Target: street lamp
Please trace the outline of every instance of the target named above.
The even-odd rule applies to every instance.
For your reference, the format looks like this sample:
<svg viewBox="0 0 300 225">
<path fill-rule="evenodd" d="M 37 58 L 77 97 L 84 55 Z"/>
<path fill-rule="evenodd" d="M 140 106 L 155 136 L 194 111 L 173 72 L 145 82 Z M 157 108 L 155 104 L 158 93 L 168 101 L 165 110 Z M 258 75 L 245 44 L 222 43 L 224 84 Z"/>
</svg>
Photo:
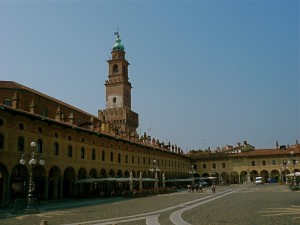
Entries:
<svg viewBox="0 0 300 225">
<path fill-rule="evenodd" d="M 160 170 L 155 159 L 153 161 L 153 167 L 150 168 L 150 172 L 154 172 L 155 174 L 155 187 L 153 188 L 158 189 L 158 176 L 157 174 Z"/>
<path fill-rule="evenodd" d="M 281 180 L 283 184 L 284 181 L 284 175 L 287 183 L 286 175 L 287 161 L 285 160 L 282 161 L 284 162 L 280 165 L 281 167 L 282 175 Z"/>
<path fill-rule="evenodd" d="M 288 165 L 292 164 L 293 165 L 294 177 L 294 186 L 296 186 L 296 177 L 295 164 L 298 164 L 299 162 L 295 157 L 294 152 L 292 151 L 290 152 L 291 156 L 290 160 L 288 161 Z"/>
<path fill-rule="evenodd" d="M 191 174 L 192 178 L 192 183 L 194 186 L 194 173 L 195 175 L 194 165 L 191 165 L 191 171 L 190 169 L 189 174 Z"/>
<path fill-rule="evenodd" d="M 212 170 L 212 174 L 213 184 L 214 185 L 215 172 L 213 168 Z"/>
<path fill-rule="evenodd" d="M 31 142 L 31 150 L 32 148 L 31 154 L 25 153 L 22 156 L 20 162 L 20 164 L 25 165 L 26 163 L 25 157 L 27 157 L 29 158 L 28 163 L 31 169 L 30 168 L 29 183 L 29 187 L 27 199 L 27 204 L 26 208 L 27 212 L 32 212 L 32 213 L 36 211 L 36 207 L 34 206 L 33 197 L 33 185 L 34 187 L 33 180 L 33 169 L 37 162 L 36 158 L 39 157 L 40 157 L 39 164 L 43 166 L 45 163 L 45 162 L 42 155 L 40 153 L 36 154 L 35 151 L 36 146 L 36 142 Z"/>
</svg>

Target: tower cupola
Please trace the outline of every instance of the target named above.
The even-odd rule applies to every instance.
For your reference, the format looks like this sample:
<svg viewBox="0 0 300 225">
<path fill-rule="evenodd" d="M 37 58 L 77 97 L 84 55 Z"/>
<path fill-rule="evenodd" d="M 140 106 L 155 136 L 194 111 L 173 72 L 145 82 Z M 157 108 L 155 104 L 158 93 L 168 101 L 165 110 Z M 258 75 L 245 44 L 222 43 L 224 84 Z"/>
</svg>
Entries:
<svg viewBox="0 0 300 225">
<path fill-rule="evenodd" d="M 125 49 L 123 44 L 121 44 L 121 41 L 120 36 L 118 33 L 117 36 L 115 43 L 112 48 L 113 51 L 124 51 L 124 49 Z"/>
</svg>

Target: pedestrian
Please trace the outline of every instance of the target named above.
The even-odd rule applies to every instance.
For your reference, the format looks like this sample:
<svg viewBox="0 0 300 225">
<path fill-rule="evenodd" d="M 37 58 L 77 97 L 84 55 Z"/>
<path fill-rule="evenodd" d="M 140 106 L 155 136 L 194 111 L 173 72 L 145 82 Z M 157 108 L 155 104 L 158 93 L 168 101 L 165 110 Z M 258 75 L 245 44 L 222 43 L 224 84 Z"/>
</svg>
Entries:
<svg viewBox="0 0 300 225">
<path fill-rule="evenodd" d="M 212 191 L 214 195 L 215 193 L 216 187 L 214 183 L 211 188 L 212 188 Z"/>
<path fill-rule="evenodd" d="M 188 193 L 191 193 L 191 185 L 187 185 L 188 191 Z"/>
<path fill-rule="evenodd" d="M 199 188 L 199 192 L 203 193 L 202 186 L 200 183 Z"/>
<path fill-rule="evenodd" d="M 193 185 L 192 183 L 191 190 L 192 188 L 192 193 L 194 193 L 195 187 L 194 183 Z"/>
</svg>

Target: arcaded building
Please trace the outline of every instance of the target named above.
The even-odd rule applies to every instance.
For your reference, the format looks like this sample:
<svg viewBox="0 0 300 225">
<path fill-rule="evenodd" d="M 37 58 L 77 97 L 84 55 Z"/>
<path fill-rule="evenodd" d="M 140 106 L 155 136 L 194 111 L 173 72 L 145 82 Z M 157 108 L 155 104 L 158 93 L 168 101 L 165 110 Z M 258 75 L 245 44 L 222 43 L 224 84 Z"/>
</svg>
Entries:
<svg viewBox="0 0 300 225">
<path fill-rule="evenodd" d="M 176 184 L 176 180 L 181 180 L 195 176 L 214 176 L 218 182 L 231 183 L 251 182 L 255 176 L 262 176 L 266 179 L 270 178 L 279 181 L 283 178 L 283 174 L 300 169 L 298 164 L 283 166 L 283 161 L 299 157 L 300 148 L 299 143 L 280 149 L 278 145 L 275 149 L 256 149 L 246 142 L 236 147 L 229 146 L 215 151 L 196 151 L 185 154 L 177 145 L 162 142 L 145 134 L 138 136 L 137 132 L 139 115 L 131 109 L 131 91 L 132 87 L 129 81 L 129 63 L 126 58 L 126 51 L 118 34 L 112 48 L 111 59 L 107 61 L 108 65 L 108 78 L 105 83 L 106 93 L 106 108 L 93 115 L 57 99 L 13 81 L 0 81 L 0 202 L 12 197 L 18 198 L 27 196 L 30 174 L 32 169 L 35 196 L 47 199 L 99 196 L 99 192 L 130 188 L 128 178 L 132 177 L 136 179 L 142 177 L 142 187 L 138 184 L 135 188 L 153 188 L 156 179 L 159 187 L 163 187 Z M 28 163 L 34 149 L 36 162 L 43 158 L 45 162 L 44 166 L 37 163 L 32 167 Z M 27 161 L 25 165 L 19 164 L 22 157 Z M 156 178 L 152 168 L 158 169 Z M 32 142 L 36 142 L 36 147 L 31 147 Z"/>
<path fill-rule="evenodd" d="M 127 182 L 118 183 L 115 179 L 111 182 L 101 182 L 101 178 L 125 178 L 130 176 L 139 177 L 141 173 L 144 180 L 143 185 L 149 187 L 154 187 L 154 174 L 149 169 L 155 166 L 161 170 L 156 172 L 161 183 L 163 176 L 167 178 L 187 178 L 191 160 L 176 146 L 166 145 L 146 135 L 138 136 L 136 130 L 138 126 L 138 114 L 131 110 L 131 86 L 128 75 L 128 68 L 129 64 L 126 59 L 124 48 L 118 35 L 111 53 L 112 57 L 108 62 L 109 72 L 108 79 L 105 84 L 106 88 L 106 109 L 100 110 L 97 116 L 92 115 L 82 110 L 35 90 L 12 81 L 0 81 L 0 202 L 13 192 L 18 196 L 26 196 L 28 189 L 31 167 L 27 164 L 21 166 L 20 161 L 22 155 L 30 159 L 31 147 L 31 142 L 36 142 L 36 158 L 41 157 L 45 160 L 45 165 L 36 164 L 33 169 L 34 187 L 36 194 L 48 198 L 61 198 L 90 195 L 95 191 L 106 191 L 118 188 L 127 188 Z M 97 178 L 99 182 L 77 182 L 89 178 Z"/>
<path fill-rule="evenodd" d="M 209 151 L 192 151 L 187 154 L 203 177 L 211 176 L 215 177 L 216 182 L 219 183 L 233 184 L 254 182 L 255 178 L 259 176 L 262 177 L 264 182 L 286 182 L 286 175 L 291 174 L 289 173 L 300 171 L 299 161 L 300 149 L 297 139 L 295 144 L 291 146 L 281 145 L 283 146 L 276 145 L 276 148 L 272 149 L 256 149 L 245 140 L 243 144 L 239 143 L 234 147 L 227 145 L 221 149 L 219 148 L 213 152 Z"/>
</svg>

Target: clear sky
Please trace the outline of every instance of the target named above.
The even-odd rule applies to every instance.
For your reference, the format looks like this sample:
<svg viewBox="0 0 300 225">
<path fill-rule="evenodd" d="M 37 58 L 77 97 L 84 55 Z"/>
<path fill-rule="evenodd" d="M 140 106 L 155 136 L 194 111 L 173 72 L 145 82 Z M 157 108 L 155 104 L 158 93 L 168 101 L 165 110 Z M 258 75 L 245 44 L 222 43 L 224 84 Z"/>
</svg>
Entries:
<svg viewBox="0 0 300 225">
<path fill-rule="evenodd" d="M 140 124 L 138 134 L 146 133 L 159 140 L 176 144 L 184 150 L 222 147 L 246 140 L 257 148 L 274 148 L 276 140 L 281 144 L 295 144 L 297 138 L 300 142 L 299 55 L 299 13 L 300 9 L 299 1 L 225 1 L 70 1 L 0 1 L 0 80 L 12 80 L 56 98 L 94 115 L 101 109 L 105 109 L 105 81 L 108 75 L 108 61 L 115 39 L 114 32 L 119 30 L 129 64 L 129 78 L 132 85 L 132 110 L 139 114 Z"/>
</svg>

